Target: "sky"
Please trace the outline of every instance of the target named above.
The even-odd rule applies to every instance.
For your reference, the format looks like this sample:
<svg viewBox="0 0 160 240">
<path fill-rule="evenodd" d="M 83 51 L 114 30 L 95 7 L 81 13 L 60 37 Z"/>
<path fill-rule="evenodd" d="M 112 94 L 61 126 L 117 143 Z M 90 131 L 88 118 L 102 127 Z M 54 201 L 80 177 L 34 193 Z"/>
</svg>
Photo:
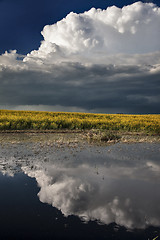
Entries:
<svg viewBox="0 0 160 240">
<path fill-rule="evenodd" d="M 125 1 L 111 0 L 67 0 L 69 1 L 61 0 L 57 1 L 49 0 L 41 1 L 21 0 L 0 0 L 0 109 L 66 111 L 109 113 L 131 113 L 135 114 L 142 113 L 160 113 L 160 45 L 159 41 L 160 37 L 160 0 L 139 2 L 126 0 Z"/>
</svg>

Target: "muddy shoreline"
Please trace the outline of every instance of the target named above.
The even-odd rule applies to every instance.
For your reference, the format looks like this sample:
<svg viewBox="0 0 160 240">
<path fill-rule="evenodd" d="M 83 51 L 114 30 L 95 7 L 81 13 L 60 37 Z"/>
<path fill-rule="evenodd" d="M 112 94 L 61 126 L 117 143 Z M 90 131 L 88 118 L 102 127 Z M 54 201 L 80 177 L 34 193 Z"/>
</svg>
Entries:
<svg viewBox="0 0 160 240">
<path fill-rule="evenodd" d="M 62 129 L 64 130 L 10 130 L 0 131 L 0 142 L 3 138 L 3 142 L 6 137 L 8 139 L 11 135 L 11 138 L 15 136 L 15 138 L 21 135 L 27 136 L 29 137 L 35 135 L 38 139 L 38 135 L 40 137 L 44 136 L 44 138 L 48 138 L 48 136 L 53 136 L 51 137 L 58 136 L 62 137 L 64 136 L 66 138 L 72 136 L 72 140 L 77 142 L 78 141 L 84 141 L 102 143 L 113 143 L 122 142 L 127 143 L 140 142 L 138 143 L 145 142 L 150 142 L 148 143 L 156 142 L 160 142 L 160 135 L 153 135 L 142 132 L 131 132 L 113 131 L 109 131 L 89 130 L 68 130 Z"/>
</svg>

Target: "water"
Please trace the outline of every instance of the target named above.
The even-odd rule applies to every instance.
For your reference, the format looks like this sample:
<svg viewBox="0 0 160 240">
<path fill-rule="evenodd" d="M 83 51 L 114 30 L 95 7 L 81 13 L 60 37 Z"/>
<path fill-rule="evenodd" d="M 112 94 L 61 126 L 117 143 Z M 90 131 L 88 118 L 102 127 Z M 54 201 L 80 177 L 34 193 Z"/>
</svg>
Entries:
<svg viewBox="0 0 160 240">
<path fill-rule="evenodd" d="M 35 135 L 20 134 L 14 135 L 9 134 L 0 136 L 0 233 L 0 239 L 101 239 L 144 239 L 148 240 L 160 235 L 160 152 L 160 143 L 141 143 L 127 144 L 119 143 L 111 145 L 105 145 L 89 144 L 81 140 L 75 135 Z"/>
</svg>

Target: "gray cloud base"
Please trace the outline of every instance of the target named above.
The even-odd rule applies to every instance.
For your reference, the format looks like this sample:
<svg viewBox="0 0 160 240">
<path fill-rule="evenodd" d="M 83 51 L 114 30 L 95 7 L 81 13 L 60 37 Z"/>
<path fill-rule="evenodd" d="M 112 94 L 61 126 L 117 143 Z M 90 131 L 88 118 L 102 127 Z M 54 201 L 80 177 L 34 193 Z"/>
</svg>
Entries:
<svg viewBox="0 0 160 240">
<path fill-rule="evenodd" d="M 38 70 L 20 70 L 4 69 L 1 73 L 0 101 L 2 105 L 40 105 L 58 105 L 66 107 L 75 107 L 89 111 L 92 109 L 94 111 L 98 110 L 113 112 L 136 113 L 159 113 L 160 90 L 159 87 L 160 85 L 159 72 L 150 73 L 150 67 L 142 68 L 138 66 L 127 66 L 99 65 L 94 65 L 86 66 L 79 63 L 64 63 L 59 65 L 53 65 L 51 70 L 49 72 Z"/>
</svg>

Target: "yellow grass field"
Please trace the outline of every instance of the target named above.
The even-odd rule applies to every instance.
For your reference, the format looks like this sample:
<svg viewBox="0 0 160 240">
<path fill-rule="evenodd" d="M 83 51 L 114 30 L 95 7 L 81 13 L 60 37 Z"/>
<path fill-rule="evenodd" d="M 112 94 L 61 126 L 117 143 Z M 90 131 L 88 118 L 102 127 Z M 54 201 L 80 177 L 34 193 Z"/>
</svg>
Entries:
<svg viewBox="0 0 160 240">
<path fill-rule="evenodd" d="M 97 129 L 110 130 L 142 132 L 160 135 L 160 115 L 137 115 L 115 114 L 103 114 L 81 113 L 76 113 L 54 112 L 27 111 L 25 111 L 0 110 L 0 131 L 7 130 L 45 130 L 68 129 L 72 130 L 79 129 Z"/>
</svg>

